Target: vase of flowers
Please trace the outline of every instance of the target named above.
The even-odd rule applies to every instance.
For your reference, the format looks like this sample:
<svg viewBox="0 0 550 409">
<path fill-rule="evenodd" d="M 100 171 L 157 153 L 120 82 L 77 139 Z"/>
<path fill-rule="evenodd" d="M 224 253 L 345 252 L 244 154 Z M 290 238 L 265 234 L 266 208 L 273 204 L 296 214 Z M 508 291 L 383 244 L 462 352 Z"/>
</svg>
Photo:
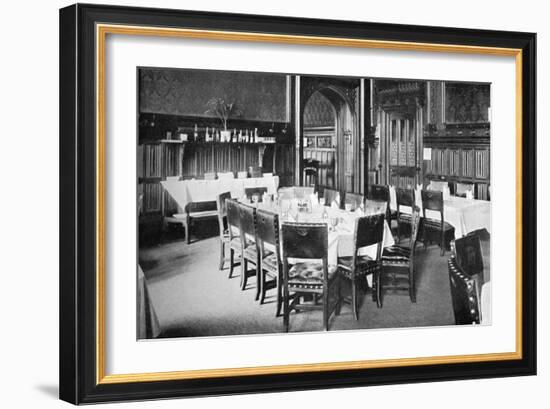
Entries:
<svg viewBox="0 0 550 409">
<path fill-rule="evenodd" d="M 221 141 L 230 141 L 231 137 L 231 131 L 227 129 L 227 121 L 230 116 L 239 116 L 241 113 L 233 101 L 229 103 L 222 98 L 211 98 L 206 104 L 208 108 L 205 114 L 215 115 L 221 122 L 223 128 L 224 129 L 220 131 Z"/>
</svg>

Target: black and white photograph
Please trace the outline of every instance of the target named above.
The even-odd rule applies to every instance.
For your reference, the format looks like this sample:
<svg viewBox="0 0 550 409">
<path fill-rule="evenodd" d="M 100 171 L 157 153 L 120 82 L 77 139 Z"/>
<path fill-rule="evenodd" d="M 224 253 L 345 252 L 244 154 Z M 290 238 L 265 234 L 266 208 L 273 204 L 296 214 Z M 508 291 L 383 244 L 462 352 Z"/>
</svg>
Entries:
<svg viewBox="0 0 550 409">
<path fill-rule="evenodd" d="M 491 325 L 491 83 L 337 76 L 154 67 L 138 67 L 136 204 L 138 231 L 137 339 L 408 328 L 461 325 Z"/>
</svg>

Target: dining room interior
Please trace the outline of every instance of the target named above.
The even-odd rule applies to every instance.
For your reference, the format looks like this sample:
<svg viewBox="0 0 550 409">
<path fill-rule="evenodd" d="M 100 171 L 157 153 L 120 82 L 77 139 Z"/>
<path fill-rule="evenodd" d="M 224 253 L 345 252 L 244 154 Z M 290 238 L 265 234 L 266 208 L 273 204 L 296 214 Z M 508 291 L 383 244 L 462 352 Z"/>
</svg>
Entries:
<svg viewBox="0 0 550 409">
<path fill-rule="evenodd" d="M 447 326 L 491 324 L 491 85 L 487 83 L 255 72 L 138 67 L 137 137 L 136 223 L 138 230 L 137 301 L 137 339 Z"/>
</svg>

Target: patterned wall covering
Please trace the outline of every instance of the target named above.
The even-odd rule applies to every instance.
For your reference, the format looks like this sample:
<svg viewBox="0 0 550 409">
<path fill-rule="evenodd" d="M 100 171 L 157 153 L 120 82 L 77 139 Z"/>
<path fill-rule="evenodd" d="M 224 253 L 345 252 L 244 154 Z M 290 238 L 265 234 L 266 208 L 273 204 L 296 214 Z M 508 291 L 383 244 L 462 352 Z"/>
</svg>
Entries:
<svg viewBox="0 0 550 409">
<path fill-rule="evenodd" d="M 335 126 L 335 112 L 333 106 L 329 100 L 319 92 L 314 92 L 307 102 L 304 111 L 304 126 Z"/>
<path fill-rule="evenodd" d="M 490 106 L 490 84 L 475 84 L 445 83 L 445 123 L 459 123 L 463 124 L 480 123 L 484 123 L 488 122 L 488 109 Z"/>
<path fill-rule="evenodd" d="M 208 117 L 206 104 L 208 100 L 214 97 L 224 98 L 228 101 L 234 101 L 242 112 L 241 119 L 281 122 L 287 121 L 286 76 L 281 74 L 254 73 L 204 70 L 162 69 L 153 69 L 148 68 L 139 70 L 140 90 L 140 113 L 153 113 Z"/>
</svg>

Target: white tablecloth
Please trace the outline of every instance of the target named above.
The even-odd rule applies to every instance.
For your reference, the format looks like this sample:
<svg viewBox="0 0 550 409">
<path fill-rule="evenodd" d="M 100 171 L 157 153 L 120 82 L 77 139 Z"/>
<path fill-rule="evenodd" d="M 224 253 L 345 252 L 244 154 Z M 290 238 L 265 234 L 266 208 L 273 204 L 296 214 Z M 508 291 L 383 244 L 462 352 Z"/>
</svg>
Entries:
<svg viewBox="0 0 550 409">
<path fill-rule="evenodd" d="M 483 200 L 469 199 L 454 196 L 450 196 L 447 200 L 444 200 L 444 219 L 455 228 L 455 237 L 458 238 L 476 230 L 485 228 L 490 234 L 491 230 L 491 202 Z M 396 202 L 395 188 L 390 187 L 390 205 L 392 209 L 397 209 Z M 416 204 L 422 210 L 422 203 L 420 190 L 416 189 Z M 430 218 L 439 219 L 440 217 L 438 212 L 427 210 L 426 217 Z M 410 213 L 412 209 L 405 207 L 401 207 L 402 213 Z"/>
<path fill-rule="evenodd" d="M 244 196 L 245 192 L 245 188 L 254 187 L 267 187 L 269 195 L 277 192 L 279 181 L 279 176 L 271 176 L 271 177 L 216 180 L 194 180 L 172 181 L 163 181 L 161 184 L 177 203 L 183 211 L 188 203 L 193 202 L 215 201 L 217 196 L 221 193 L 230 191 L 233 198 L 240 198 Z"/>
<path fill-rule="evenodd" d="M 335 231 L 329 231 L 328 238 L 328 261 L 329 265 L 337 265 L 337 257 L 353 256 L 354 246 L 353 237 L 355 225 L 355 219 L 361 215 L 359 212 L 349 212 L 339 209 L 332 209 L 327 207 L 327 213 L 329 217 L 328 222 L 330 225 L 330 219 L 337 216 L 340 220 Z M 322 218 L 323 208 L 319 206 L 313 209 L 311 213 L 302 212 L 294 213 L 297 217 L 297 221 L 293 218 L 288 221 L 307 222 L 323 222 Z M 395 242 L 389 226 L 385 221 L 384 226 L 383 247 L 393 246 Z M 359 255 L 367 255 L 376 260 L 377 245 L 373 245 L 359 250 Z M 265 208 L 272 211 L 279 211 L 268 205 L 259 204 L 259 208 Z M 286 221 L 281 218 L 281 222 Z"/>
</svg>

